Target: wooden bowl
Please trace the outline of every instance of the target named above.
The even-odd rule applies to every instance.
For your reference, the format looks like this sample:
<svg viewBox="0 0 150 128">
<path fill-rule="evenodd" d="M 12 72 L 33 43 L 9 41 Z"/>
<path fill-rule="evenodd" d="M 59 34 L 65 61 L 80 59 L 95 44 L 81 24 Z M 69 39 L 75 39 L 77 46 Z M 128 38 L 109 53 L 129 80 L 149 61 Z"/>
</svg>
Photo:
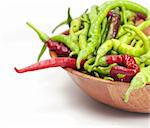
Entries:
<svg viewBox="0 0 150 128">
<path fill-rule="evenodd" d="M 103 79 L 94 77 L 69 68 L 64 69 L 66 70 L 69 75 L 73 80 L 85 93 L 93 98 L 98 101 L 100 101 L 100 102 L 113 107 L 116 108 L 127 111 L 131 112 L 146 113 L 150 113 L 150 85 L 148 85 L 142 89 L 137 90 L 131 93 L 128 104 L 123 101 L 123 96 L 127 90 L 129 86 L 129 84 L 128 83 L 120 82 L 115 82 L 104 80 Z M 54 52 L 50 52 L 51 57 L 53 58 L 57 56 Z"/>
</svg>

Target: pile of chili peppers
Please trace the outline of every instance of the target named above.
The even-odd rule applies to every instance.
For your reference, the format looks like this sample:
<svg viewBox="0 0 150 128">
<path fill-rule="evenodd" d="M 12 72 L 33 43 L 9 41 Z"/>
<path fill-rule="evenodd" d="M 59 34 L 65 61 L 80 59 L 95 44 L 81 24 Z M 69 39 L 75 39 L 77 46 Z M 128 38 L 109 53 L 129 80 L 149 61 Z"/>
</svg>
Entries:
<svg viewBox="0 0 150 128">
<path fill-rule="evenodd" d="M 105 79 L 110 80 L 125 82 L 130 82 L 131 84 L 125 96 L 125 101 L 127 102 L 129 98 L 130 93 L 136 89 L 144 87 L 150 80 L 150 33 L 146 31 L 150 26 L 150 11 L 144 7 L 136 3 L 130 1 L 124 0 L 119 1 L 113 0 L 106 2 L 99 6 L 92 6 L 91 9 L 87 10 L 77 18 L 72 18 L 69 7 L 68 11 L 68 15 L 67 19 L 56 26 L 52 33 L 57 29 L 63 25 L 68 25 L 69 29 L 63 33 L 50 37 L 38 29 L 31 23 L 26 24 L 35 31 L 38 35 L 41 40 L 44 44 L 38 57 L 38 62 L 32 65 L 22 69 L 15 68 L 16 72 L 20 73 L 53 67 L 71 68 L 88 74 L 97 77 Z M 39 61 L 44 52 L 45 52 L 46 48 L 56 53 L 58 57 L 43 61 Z"/>
</svg>

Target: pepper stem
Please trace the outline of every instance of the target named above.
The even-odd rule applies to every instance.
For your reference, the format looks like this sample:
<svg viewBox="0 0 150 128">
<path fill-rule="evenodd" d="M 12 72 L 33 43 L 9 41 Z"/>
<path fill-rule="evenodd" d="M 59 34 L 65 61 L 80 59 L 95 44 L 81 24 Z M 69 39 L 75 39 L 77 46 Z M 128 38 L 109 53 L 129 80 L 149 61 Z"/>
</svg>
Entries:
<svg viewBox="0 0 150 128">
<path fill-rule="evenodd" d="M 38 29 L 32 24 L 28 22 L 26 24 L 36 32 L 41 40 L 41 41 L 45 43 L 50 39 L 49 36 Z"/>
</svg>

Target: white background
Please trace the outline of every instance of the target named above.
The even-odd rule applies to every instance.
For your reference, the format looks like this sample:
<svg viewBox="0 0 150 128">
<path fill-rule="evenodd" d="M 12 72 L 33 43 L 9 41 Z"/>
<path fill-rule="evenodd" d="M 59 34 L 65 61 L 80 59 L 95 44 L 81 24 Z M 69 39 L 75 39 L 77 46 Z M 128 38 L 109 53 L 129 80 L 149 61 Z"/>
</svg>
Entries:
<svg viewBox="0 0 150 128">
<path fill-rule="evenodd" d="M 102 0 L 42 0 L 39 1 L 35 0 L 3 0 L 0 5 L 0 128 L 44 128 L 48 127 L 59 128 L 85 128 L 83 127 L 92 128 L 148 128 L 150 117 L 146 114 L 136 114 L 120 111 L 106 106 L 95 101 L 86 95 L 77 87 L 66 73 L 66 72 L 59 68 L 48 69 L 30 73 L 22 74 L 20 75 L 14 72 L 13 68 L 14 66 L 21 67 L 34 63 L 41 48 L 42 44 L 35 33 L 24 24 L 28 21 L 33 23 L 42 30 L 49 34 L 54 26 L 61 21 L 66 18 L 66 12 L 68 7 L 71 7 L 73 16 L 75 17 L 79 15 L 93 4 L 100 4 Z M 147 0 L 135 0 L 138 2 L 148 7 L 150 4 Z M 49 58 L 48 53 L 44 55 L 43 59 Z"/>
</svg>

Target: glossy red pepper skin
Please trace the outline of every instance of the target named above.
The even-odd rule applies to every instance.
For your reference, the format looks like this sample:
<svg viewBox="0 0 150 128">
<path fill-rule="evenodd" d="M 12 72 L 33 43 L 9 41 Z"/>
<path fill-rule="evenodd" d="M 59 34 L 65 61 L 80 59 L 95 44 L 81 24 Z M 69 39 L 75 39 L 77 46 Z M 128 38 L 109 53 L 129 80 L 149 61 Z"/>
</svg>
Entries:
<svg viewBox="0 0 150 128">
<path fill-rule="evenodd" d="M 136 13 L 136 20 L 142 20 L 140 19 L 145 20 L 147 19 L 147 16 L 141 13 Z"/>
<path fill-rule="evenodd" d="M 133 69 L 129 69 L 125 67 L 121 66 L 114 66 L 116 67 L 112 67 L 110 73 L 111 77 L 113 77 L 115 81 L 128 82 L 130 82 L 135 75 L 137 74 L 137 71 Z M 119 78 L 118 76 L 119 74 L 123 74 L 125 76 L 123 78 Z"/>
<path fill-rule="evenodd" d="M 49 39 L 46 43 L 46 44 L 50 51 L 55 51 L 58 56 L 69 56 L 69 55 L 71 52 L 69 48 L 60 43 L 50 40 Z"/>
<path fill-rule="evenodd" d="M 116 63 L 122 66 L 116 66 L 112 67 L 111 71 L 110 72 L 111 77 L 115 79 L 116 81 L 129 82 L 130 82 L 133 77 L 140 71 L 140 67 L 139 67 L 134 58 L 128 55 L 110 55 L 106 57 L 106 60 L 108 64 L 111 64 Z M 119 78 L 118 75 L 119 74 L 125 75 L 124 76 L 123 78 Z"/>
<path fill-rule="evenodd" d="M 65 57 L 62 57 L 58 58 L 54 58 L 47 60 L 41 61 L 32 65 L 18 70 L 16 67 L 15 70 L 17 73 L 22 73 L 32 71 L 43 69 L 44 69 L 52 67 L 56 67 L 69 68 L 76 69 L 76 59 L 72 58 Z"/>
</svg>

